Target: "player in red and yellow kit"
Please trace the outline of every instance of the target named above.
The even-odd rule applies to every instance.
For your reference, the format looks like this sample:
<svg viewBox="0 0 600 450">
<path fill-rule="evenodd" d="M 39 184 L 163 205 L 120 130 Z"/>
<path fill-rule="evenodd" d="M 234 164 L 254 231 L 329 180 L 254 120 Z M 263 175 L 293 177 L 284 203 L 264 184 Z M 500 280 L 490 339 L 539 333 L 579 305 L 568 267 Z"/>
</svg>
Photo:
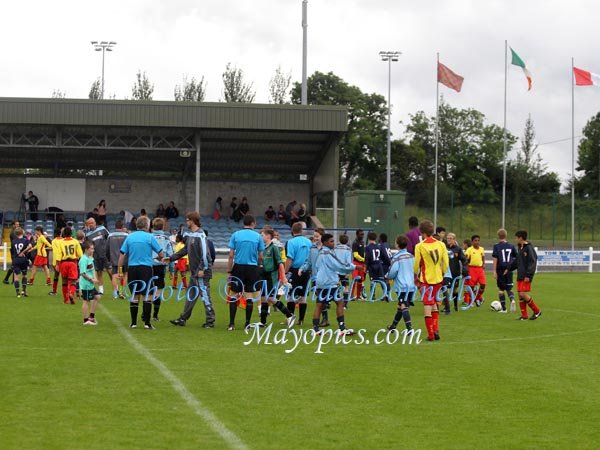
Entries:
<svg viewBox="0 0 600 450">
<path fill-rule="evenodd" d="M 58 228 L 54 230 L 54 237 L 52 241 L 52 265 L 54 269 L 54 276 L 52 286 L 52 291 L 47 294 L 54 296 L 57 294 L 57 289 L 58 281 L 60 274 L 60 262 L 57 258 L 59 257 L 61 251 L 60 242 L 62 239 L 61 234 L 61 230 Z"/>
<path fill-rule="evenodd" d="M 71 228 L 65 227 L 62 232 L 63 239 L 60 242 L 60 256 L 57 258 L 60 262 L 60 266 L 62 281 L 62 291 L 65 304 L 75 304 L 74 299 L 77 283 L 79 278 L 78 265 L 78 261 L 82 255 L 82 249 L 80 243 L 71 237 L 72 235 Z"/>
<path fill-rule="evenodd" d="M 471 290 L 467 289 L 465 295 L 465 302 L 467 305 L 471 305 L 471 291 L 475 294 L 476 292 L 475 304 L 478 308 L 484 302 L 483 295 L 486 285 L 486 281 L 484 268 L 485 264 L 485 253 L 484 248 L 480 246 L 480 235 L 474 235 L 471 237 L 472 245 L 465 252 L 469 267 L 468 268 L 468 276 L 471 278 L 465 283 L 471 287 Z M 477 292 L 473 289 L 479 284 L 479 289 Z"/>
<path fill-rule="evenodd" d="M 34 283 L 35 276 L 37 271 L 36 267 L 42 267 L 45 273 L 46 277 L 46 285 L 49 286 L 51 285 L 50 276 L 48 265 L 47 251 L 52 249 L 51 245 L 44 235 L 43 228 L 42 226 L 38 226 L 35 228 L 35 232 L 37 239 L 35 248 L 34 248 L 37 252 L 33 265 L 32 272 L 32 276 L 28 283 L 30 285 Z"/>
<path fill-rule="evenodd" d="M 415 246 L 415 261 L 414 266 L 415 282 L 420 289 L 424 308 L 425 322 L 428 334 L 428 341 L 440 340 L 439 331 L 439 312 L 437 304 L 437 299 L 438 293 L 443 283 L 443 277 L 448 268 L 449 260 L 445 244 L 432 237 L 434 230 L 433 222 L 426 220 L 420 223 L 419 230 L 423 235 L 423 240 Z"/>
</svg>

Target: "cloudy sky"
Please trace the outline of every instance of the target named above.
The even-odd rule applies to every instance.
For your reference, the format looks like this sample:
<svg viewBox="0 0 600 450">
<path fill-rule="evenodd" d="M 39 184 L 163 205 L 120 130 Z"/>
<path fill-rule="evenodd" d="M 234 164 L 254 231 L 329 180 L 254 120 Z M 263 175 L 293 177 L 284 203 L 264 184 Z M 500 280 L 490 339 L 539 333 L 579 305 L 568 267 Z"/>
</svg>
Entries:
<svg viewBox="0 0 600 450">
<path fill-rule="evenodd" d="M 387 94 L 388 66 L 378 58 L 379 50 L 397 50 L 404 53 L 392 67 L 393 137 L 402 137 L 408 114 L 421 110 L 431 115 L 436 111 L 436 53 L 440 52 L 440 61 L 466 78 L 461 94 L 439 86 L 447 101 L 456 108 L 474 108 L 484 113 L 489 123 L 503 124 L 504 40 L 519 54 L 533 74 L 534 89 L 528 93 L 521 68 L 508 66 L 508 130 L 521 137 L 527 116 L 532 115 L 543 160 L 565 180 L 571 171 L 571 57 L 577 67 L 600 74 L 599 37 L 600 2 L 589 0 L 560 1 L 554 0 L 465 0 L 420 2 L 393 0 L 308 0 L 308 73 L 331 71 L 365 92 Z M 302 65 L 301 0 L 108 0 L 93 2 L 77 0 L 34 0 L 0 3 L 0 35 L 2 44 L 2 69 L 0 73 L 0 97 L 50 97 L 55 89 L 66 93 L 67 97 L 86 98 L 93 81 L 101 75 L 101 54 L 94 52 L 90 40 L 110 40 L 118 42 L 113 52 L 106 54 L 105 83 L 106 96 L 129 97 L 137 71 L 142 70 L 155 85 L 154 100 L 172 100 L 174 87 L 186 76 L 206 79 L 209 102 L 222 100 L 221 75 L 228 61 L 242 69 L 256 91 L 256 102 L 268 102 L 268 84 L 278 66 L 292 75 L 292 81 L 300 81 Z M 575 88 L 575 133 L 577 137 L 585 123 L 600 110 L 600 88 L 582 87 Z"/>
</svg>

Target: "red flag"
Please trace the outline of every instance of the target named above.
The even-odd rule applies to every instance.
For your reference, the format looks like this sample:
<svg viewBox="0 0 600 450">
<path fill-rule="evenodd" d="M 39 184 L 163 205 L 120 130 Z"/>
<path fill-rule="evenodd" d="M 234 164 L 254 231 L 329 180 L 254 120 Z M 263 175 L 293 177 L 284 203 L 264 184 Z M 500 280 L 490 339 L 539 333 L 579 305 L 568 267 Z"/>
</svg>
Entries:
<svg viewBox="0 0 600 450">
<path fill-rule="evenodd" d="M 438 62 L 438 81 L 449 88 L 458 92 L 462 91 L 461 90 L 464 79 L 465 78 L 455 73 L 443 64 Z"/>
<path fill-rule="evenodd" d="M 600 75 L 593 73 L 574 67 L 575 84 L 579 86 L 593 85 L 598 86 L 600 85 Z"/>
</svg>

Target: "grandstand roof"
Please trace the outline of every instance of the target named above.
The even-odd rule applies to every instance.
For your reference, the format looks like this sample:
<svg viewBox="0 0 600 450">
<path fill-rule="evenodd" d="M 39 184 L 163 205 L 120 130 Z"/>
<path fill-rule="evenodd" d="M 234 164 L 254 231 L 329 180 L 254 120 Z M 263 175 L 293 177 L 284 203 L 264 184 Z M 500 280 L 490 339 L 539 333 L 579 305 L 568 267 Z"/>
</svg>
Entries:
<svg viewBox="0 0 600 450">
<path fill-rule="evenodd" d="M 141 175 L 150 172 L 194 173 L 196 164 L 195 150 L 200 147 L 200 166 L 203 173 L 226 173 L 234 176 L 243 174 L 284 173 L 296 180 L 305 179 L 310 182 L 317 174 L 326 154 L 335 153 L 333 160 L 337 161 L 337 145 L 347 126 L 347 108 L 332 106 L 270 105 L 259 104 L 100 100 L 11 98 L 0 98 L 0 154 L 3 168 L 33 168 L 54 170 L 57 175 L 71 169 L 128 171 L 133 175 Z"/>
</svg>

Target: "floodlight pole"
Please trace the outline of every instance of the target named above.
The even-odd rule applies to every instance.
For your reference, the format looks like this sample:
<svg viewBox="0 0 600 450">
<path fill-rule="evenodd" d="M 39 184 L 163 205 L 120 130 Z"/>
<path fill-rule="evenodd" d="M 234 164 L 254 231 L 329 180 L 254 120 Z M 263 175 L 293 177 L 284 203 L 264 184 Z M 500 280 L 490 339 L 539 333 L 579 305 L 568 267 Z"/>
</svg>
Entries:
<svg viewBox="0 0 600 450">
<path fill-rule="evenodd" d="M 382 60 L 388 62 L 388 109 L 387 132 L 387 155 L 386 178 L 386 190 L 391 191 L 391 62 L 397 62 L 401 52 L 397 51 L 380 51 L 379 54 Z"/>
<path fill-rule="evenodd" d="M 101 99 L 104 99 L 104 77 L 105 69 L 104 71 L 105 65 L 105 51 L 112 51 L 112 47 L 116 45 L 117 43 L 113 41 L 100 41 L 102 42 L 95 41 L 91 41 L 91 43 L 94 47 L 96 51 L 102 51 L 102 65 L 101 88 Z"/>
</svg>

